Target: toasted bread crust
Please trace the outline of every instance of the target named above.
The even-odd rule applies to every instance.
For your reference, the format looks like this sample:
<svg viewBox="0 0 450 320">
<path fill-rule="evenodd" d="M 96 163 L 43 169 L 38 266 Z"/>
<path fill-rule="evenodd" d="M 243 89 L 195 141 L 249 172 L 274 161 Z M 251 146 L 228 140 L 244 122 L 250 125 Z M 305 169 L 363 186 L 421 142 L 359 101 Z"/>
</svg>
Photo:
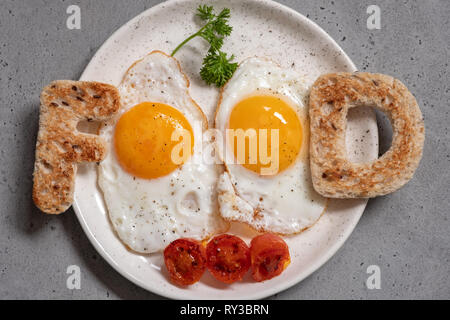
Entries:
<svg viewBox="0 0 450 320">
<path fill-rule="evenodd" d="M 370 198 L 394 192 L 408 182 L 412 177 L 421 159 L 425 135 L 423 116 L 414 97 L 406 87 L 398 80 L 386 75 L 365 73 L 338 73 L 321 76 L 313 85 L 310 96 L 310 159 L 313 184 L 316 191 L 325 197 L 338 198 Z M 353 163 L 347 159 L 345 140 L 348 109 L 358 106 L 370 106 L 375 107 L 386 113 L 391 122 L 393 130 L 393 139 L 391 147 L 385 154 L 375 161 L 368 163 Z"/>
<path fill-rule="evenodd" d="M 34 172 L 33 199 L 37 207 L 48 214 L 58 214 L 67 210 L 71 205 L 73 201 L 74 185 L 77 168 L 76 163 L 85 162 L 99 162 L 105 157 L 107 150 L 105 142 L 99 136 L 77 132 L 77 123 L 82 120 L 93 121 L 105 121 L 119 110 L 120 100 L 118 90 L 110 85 L 94 82 L 82 82 L 61 80 L 53 82 L 42 90 L 41 97 L 39 128 L 37 140 Z"/>
</svg>

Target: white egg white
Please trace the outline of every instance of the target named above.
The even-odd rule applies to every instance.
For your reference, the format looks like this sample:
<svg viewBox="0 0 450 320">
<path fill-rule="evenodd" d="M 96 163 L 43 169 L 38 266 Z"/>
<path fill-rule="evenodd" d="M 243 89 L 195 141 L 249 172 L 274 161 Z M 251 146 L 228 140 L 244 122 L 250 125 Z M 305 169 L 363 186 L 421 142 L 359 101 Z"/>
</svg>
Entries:
<svg viewBox="0 0 450 320">
<path fill-rule="evenodd" d="M 244 61 L 223 89 L 216 114 L 216 128 L 221 132 L 224 139 L 220 148 L 222 159 L 229 159 L 228 155 L 234 153 L 225 139 L 231 112 L 236 104 L 248 96 L 266 94 L 275 95 L 284 99 L 295 109 L 303 127 L 303 142 L 300 154 L 294 163 L 282 172 L 272 176 L 261 176 L 239 164 L 226 164 L 227 171 L 221 175 L 218 184 L 220 213 L 226 220 L 244 222 L 259 231 L 270 232 L 286 235 L 298 233 L 312 226 L 326 210 L 327 199 L 316 193 L 313 189 L 310 172 L 308 154 L 308 121 L 307 98 L 308 92 L 305 83 L 299 75 L 290 69 L 284 69 L 268 59 L 254 57 Z"/>
<path fill-rule="evenodd" d="M 122 103 L 121 114 L 143 102 L 157 102 L 169 105 L 179 110 L 186 117 L 194 131 L 194 152 L 188 161 L 169 175 L 154 179 L 140 179 L 123 170 L 114 151 L 113 140 L 115 126 L 120 116 L 103 126 L 99 134 L 107 141 L 110 151 L 105 160 L 100 163 L 99 168 L 98 182 L 103 194 L 111 222 L 118 236 L 128 247 L 137 252 L 148 253 L 161 251 L 172 241 L 181 237 L 188 237 L 200 240 L 205 239 L 216 233 L 226 231 L 229 225 L 221 218 L 218 211 L 216 184 L 221 170 L 215 165 L 205 164 L 202 160 L 202 150 L 201 137 L 207 126 L 206 118 L 189 94 L 189 82 L 175 59 L 161 52 L 155 51 L 133 65 L 126 73 L 119 88 Z M 203 142 L 203 147 L 207 147 L 207 143 Z"/>
</svg>

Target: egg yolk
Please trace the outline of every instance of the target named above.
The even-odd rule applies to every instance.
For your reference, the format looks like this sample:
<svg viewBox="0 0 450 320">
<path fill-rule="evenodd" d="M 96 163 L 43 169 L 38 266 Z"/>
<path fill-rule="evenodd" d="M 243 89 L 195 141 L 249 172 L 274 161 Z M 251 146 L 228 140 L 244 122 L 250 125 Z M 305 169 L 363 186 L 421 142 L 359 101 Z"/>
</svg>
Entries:
<svg viewBox="0 0 450 320">
<path fill-rule="evenodd" d="M 134 176 L 145 179 L 152 179 L 164 176 L 172 172 L 183 164 L 193 154 L 194 138 L 192 127 L 182 113 L 176 109 L 166 104 L 146 102 L 135 106 L 121 116 L 116 126 L 114 136 L 114 145 L 116 154 L 119 162 L 123 169 Z M 186 135 L 172 135 L 176 132 L 182 132 L 187 133 L 187 140 Z M 190 154 L 183 156 L 183 150 L 189 150 Z M 172 153 L 172 150 L 178 150 L 179 152 Z M 177 155 L 175 160 L 173 154 Z M 180 161 L 180 156 L 184 160 Z M 183 145 L 188 143 L 191 145 Z"/>
<path fill-rule="evenodd" d="M 301 122 L 295 110 L 284 100 L 276 96 L 265 95 L 263 96 L 251 96 L 241 101 L 234 106 L 229 119 L 229 128 L 235 133 L 239 128 L 248 133 L 247 129 L 255 129 L 256 135 L 251 136 L 257 139 L 254 144 L 256 148 L 251 148 L 250 134 L 246 135 L 244 143 L 239 144 L 237 134 L 233 133 L 233 144 L 234 154 L 239 163 L 249 170 L 261 174 L 263 168 L 267 168 L 273 165 L 274 157 L 278 155 L 278 170 L 268 175 L 272 175 L 281 172 L 291 165 L 296 159 L 301 149 L 303 135 Z M 239 152 L 245 152 L 244 161 L 239 161 Z M 274 129 L 278 131 L 278 139 L 271 134 L 275 134 Z M 266 129 L 264 135 L 262 129 Z"/>
</svg>

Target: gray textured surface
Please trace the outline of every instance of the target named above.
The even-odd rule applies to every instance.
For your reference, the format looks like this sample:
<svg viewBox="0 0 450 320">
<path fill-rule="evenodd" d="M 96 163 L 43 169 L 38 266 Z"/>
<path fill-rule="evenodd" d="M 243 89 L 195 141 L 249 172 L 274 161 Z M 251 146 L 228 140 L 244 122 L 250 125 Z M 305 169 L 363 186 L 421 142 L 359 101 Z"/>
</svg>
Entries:
<svg viewBox="0 0 450 320">
<path fill-rule="evenodd" d="M 365 299 L 428 298 L 450 298 L 450 141 L 449 88 L 450 0 L 411 1 L 370 1 L 362 0 L 308 1 L 282 0 L 281 2 L 309 17 L 329 33 L 342 47 L 361 70 L 390 74 L 402 80 L 416 96 L 424 114 L 427 132 L 424 156 L 415 178 L 406 187 L 391 195 L 371 200 L 358 226 L 341 250 L 324 266 L 300 284 L 273 297 L 278 299 L 335 298 Z M 32 0 L 22 1 L 2 0 L 0 7 L 0 257 L 0 299 L 67 298 L 71 299 L 160 298 L 137 287 L 115 272 L 96 252 L 85 235 L 72 211 L 57 217 L 45 216 L 36 209 L 31 200 L 31 178 L 38 121 L 38 98 L 41 88 L 53 79 L 77 79 L 96 50 L 119 26 L 159 1 L 135 0 L 56 1 Z M 66 9 L 69 4 L 80 4 L 82 11 L 82 31 L 71 31 L 66 28 Z M 382 30 L 369 31 L 366 27 L 366 9 L 372 3 L 381 7 Z M 66 268 L 74 264 L 80 266 L 82 275 L 81 290 L 66 289 Z M 369 265 L 378 265 L 381 269 L 381 290 L 367 290 L 365 283 L 367 277 L 366 270 Z M 382 146 L 389 143 L 390 127 L 381 120 Z"/>
</svg>

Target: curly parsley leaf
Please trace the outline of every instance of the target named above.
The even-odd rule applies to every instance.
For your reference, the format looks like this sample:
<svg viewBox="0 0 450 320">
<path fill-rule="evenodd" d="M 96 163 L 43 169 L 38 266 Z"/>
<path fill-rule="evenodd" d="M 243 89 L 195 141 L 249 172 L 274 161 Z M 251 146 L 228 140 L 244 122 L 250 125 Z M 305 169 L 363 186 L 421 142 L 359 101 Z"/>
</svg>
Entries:
<svg viewBox="0 0 450 320">
<path fill-rule="evenodd" d="M 215 14 L 213 6 L 201 5 L 197 9 L 197 16 L 206 23 L 201 29 L 186 39 L 172 52 L 172 57 L 183 46 L 195 37 L 200 36 L 210 44 L 210 47 L 206 56 L 203 61 L 203 66 L 200 72 L 202 79 L 209 85 L 214 84 L 218 87 L 222 87 L 232 76 L 237 67 L 237 63 L 233 62 L 234 57 L 232 54 L 229 58 L 225 52 L 221 51 L 225 37 L 229 36 L 233 29 L 229 24 L 228 21 L 231 15 L 230 9 L 224 8 L 219 14 Z"/>
<path fill-rule="evenodd" d="M 234 56 L 232 55 L 228 58 L 226 53 L 219 51 L 217 52 L 213 51 L 209 51 L 207 55 L 203 61 L 203 66 L 200 72 L 202 79 L 209 85 L 214 84 L 218 87 L 222 87 L 233 75 L 238 65 L 237 63 L 233 63 Z"/>
<path fill-rule="evenodd" d="M 224 39 L 223 37 L 217 37 L 214 32 L 211 28 L 206 28 L 204 31 L 199 34 L 199 36 L 201 36 L 203 38 L 210 44 L 211 48 L 212 49 L 216 51 L 220 50 L 223 45 Z"/>
<path fill-rule="evenodd" d="M 208 21 L 214 18 L 215 16 L 213 12 L 213 6 L 201 5 L 197 8 L 197 16 L 201 19 L 205 21 Z"/>
</svg>

